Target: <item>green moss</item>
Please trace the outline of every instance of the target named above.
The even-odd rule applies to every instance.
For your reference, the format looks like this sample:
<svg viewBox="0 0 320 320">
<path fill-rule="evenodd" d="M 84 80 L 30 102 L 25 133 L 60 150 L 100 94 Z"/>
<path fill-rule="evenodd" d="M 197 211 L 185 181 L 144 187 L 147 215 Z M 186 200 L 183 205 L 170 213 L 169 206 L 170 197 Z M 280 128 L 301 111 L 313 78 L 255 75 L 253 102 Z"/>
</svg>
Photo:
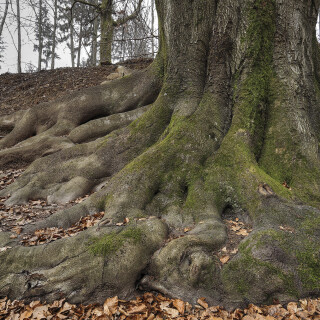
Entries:
<svg viewBox="0 0 320 320">
<path fill-rule="evenodd" d="M 273 65 L 272 67 L 275 27 L 275 0 L 255 0 L 252 5 L 248 10 L 248 18 L 249 26 L 244 40 L 247 47 L 247 57 L 251 63 L 250 70 L 245 79 L 241 84 L 236 84 L 238 89 L 236 92 L 239 100 L 237 109 L 236 124 L 233 129 L 240 128 L 245 130 L 249 133 L 254 153 L 258 159 L 263 143 L 267 113 L 267 108 L 272 102 L 273 96 L 270 87 L 270 82 L 274 76 Z"/>
<path fill-rule="evenodd" d="M 262 231 L 255 235 L 254 239 L 257 248 L 263 248 L 266 244 L 280 247 L 285 253 L 291 261 L 297 261 L 297 272 L 303 287 L 309 292 L 320 289 L 320 245 L 318 239 L 320 228 L 320 220 L 319 215 L 314 214 L 305 218 L 301 224 L 301 230 L 300 228 L 293 234 L 279 230 L 271 229 Z M 296 286 L 293 280 L 290 282 L 290 277 L 286 280 L 288 285 L 291 283 L 292 289 Z"/>
<path fill-rule="evenodd" d="M 301 228 L 305 234 L 309 235 L 310 236 L 319 236 L 320 234 L 320 214 L 316 212 L 313 212 L 312 214 L 306 217 L 305 218 L 303 222 L 301 222 Z"/>
<path fill-rule="evenodd" d="M 135 244 L 141 241 L 143 234 L 142 230 L 138 228 L 128 228 L 118 233 L 116 232 L 112 232 L 101 237 L 97 238 L 92 238 L 89 242 L 89 250 L 95 255 L 101 255 L 106 256 L 114 253 L 123 246 L 125 242 L 129 241 Z"/>
<path fill-rule="evenodd" d="M 222 274 L 222 278 L 227 290 L 236 290 L 235 294 L 239 294 L 242 298 L 244 297 L 252 301 L 255 299 L 255 290 L 261 288 L 266 279 L 263 278 L 268 276 L 268 282 L 265 286 L 270 288 L 270 290 L 280 290 L 290 294 L 293 296 L 298 297 L 298 292 L 296 287 L 294 274 L 287 272 L 285 272 L 271 263 L 254 258 L 252 254 L 250 244 L 253 240 L 244 241 L 239 248 L 240 256 L 239 258 L 233 260 L 223 268 Z"/>
</svg>

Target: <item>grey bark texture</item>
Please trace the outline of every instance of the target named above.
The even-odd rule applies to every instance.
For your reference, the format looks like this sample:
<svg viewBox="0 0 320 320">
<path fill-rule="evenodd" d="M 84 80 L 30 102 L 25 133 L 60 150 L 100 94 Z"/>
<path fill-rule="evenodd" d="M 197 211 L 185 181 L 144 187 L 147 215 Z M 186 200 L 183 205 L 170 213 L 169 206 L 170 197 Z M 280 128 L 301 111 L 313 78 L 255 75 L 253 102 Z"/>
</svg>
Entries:
<svg viewBox="0 0 320 320">
<path fill-rule="evenodd" d="M 17 55 L 18 53 L 17 62 L 17 72 L 20 73 L 22 72 L 21 65 L 21 52 L 22 48 L 21 39 L 21 27 L 20 10 L 20 0 L 16 0 L 17 14 L 17 22 L 18 40 L 18 50 Z"/>
<path fill-rule="evenodd" d="M 57 226 L 67 228 L 83 216 L 104 210 L 106 214 L 99 226 L 91 228 L 74 237 L 34 248 L 23 248 L 6 234 L 0 235 L 0 245 L 13 248 L 1 253 L 0 278 L 2 285 L 0 293 L 15 298 L 34 298 L 53 299 L 62 293 L 71 301 L 102 301 L 108 295 L 131 296 L 137 289 L 154 290 L 194 302 L 199 297 L 205 297 L 211 303 L 233 307 L 248 303 L 270 303 L 274 298 L 283 302 L 320 293 L 320 210 L 320 161 L 319 157 L 320 121 L 320 55 L 315 30 L 320 1 L 281 0 L 193 1 L 157 0 L 156 4 L 160 23 L 160 47 L 158 56 L 148 69 L 72 95 L 53 103 L 39 105 L 22 114 L 10 116 L 0 121 L 0 126 L 13 126 L 12 130 L 0 143 L 1 166 L 10 166 L 22 156 L 25 164 L 40 156 L 16 182 L 0 193 L 0 197 L 9 193 L 8 205 L 40 198 L 52 203 L 66 202 L 90 192 L 103 183 L 105 187 L 91 195 L 85 202 L 25 228 L 26 233 L 40 228 Z M 229 241 L 225 220 L 238 218 L 251 222 L 254 230 L 240 244 L 237 252 L 227 264 L 221 264 L 216 253 Z M 116 226 L 127 217 L 132 222 L 125 226 Z M 40 280 L 34 285 L 30 281 L 35 273 Z M 12 277 L 20 280 L 12 284 Z M 20 119 L 13 125 L 13 119 Z"/>
<path fill-rule="evenodd" d="M 54 3 L 54 16 L 53 31 L 52 48 L 51 66 L 52 71 L 55 67 L 55 63 L 56 47 L 56 38 L 57 28 L 58 10 L 58 0 L 55 0 Z"/>
</svg>

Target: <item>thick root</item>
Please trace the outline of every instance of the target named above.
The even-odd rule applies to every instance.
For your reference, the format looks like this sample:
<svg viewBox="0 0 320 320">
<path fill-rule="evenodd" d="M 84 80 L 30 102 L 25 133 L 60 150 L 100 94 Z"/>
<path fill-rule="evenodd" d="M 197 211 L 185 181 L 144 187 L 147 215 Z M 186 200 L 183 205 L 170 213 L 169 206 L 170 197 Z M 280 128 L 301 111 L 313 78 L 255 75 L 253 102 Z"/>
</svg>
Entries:
<svg viewBox="0 0 320 320">
<path fill-rule="evenodd" d="M 113 115 L 90 121 L 73 129 L 68 136 L 56 136 L 55 127 L 53 127 L 46 131 L 19 143 L 17 145 L 7 149 L 0 150 L 0 164 L 1 168 L 21 166 L 24 166 L 41 157 L 56 153 L 63 149 L 69 148 L 77 144 L 95 140 L 104 136 L 116 130 L 126 126 L 138 118 L 147 110 L 148 106 L 146 106 L 127 112 Z"/>
<path fill-rule="evenodd" d="M 158 218 L 145 221 L 133 223 L 126 227 L 101 228 L 98 232 L 95 227 L 74 237 L 54 242 L 45 246 L 33 247 L 24 247 L 16 246 L 1 253 L 1 263 L 0 272 L 1 286 L 0 290 L 2 294 L 19 299 L 33 299 L 38 298 L 49 300 L 65 298 L 74 303 L 79 303 L 85 300 L 91 302 L 103 302 L 106 296 L 119 295 L 124 298 L 131 297 L 135 291 L 135 283 L 146 266 L 151 256 L 161 245 L 167 235 L 167 228 Z"/>
<path fill-rule="evenodd" d="M 32 164 L 17 181 L 6 189 L 0 192 L 1 196 L 9 194 L 12 196 L 7 200 L 7 204 L 22 203 L 32 199 L 45 199 L 50 203 L 64 203 L 86 194 L 93 190 L 95 186 L 108 179 L 123 168 L 128 163 L 147 148 L 158 140 L 170 119 L 172 111 L 163 104 L 159 102 L 154 104 L 149 110 L 147 114 L 131 126 L 121 129 L 111 134 L 104 138 L 98 139 L 92 142 L 73 146 L 48 156 L 39 159 Z M 138 125 L 141 129 L 145 128 L 145 134 L 135 129 Z M 160 117 L 163 121 L 157 122 Z"/>
<path fill-rule="evenodd" d="M 146 70 L 135 73 L 133 75 L 99 86 L 86 89 L 82 93 L 77 92 L 53 102 L 40 104 L 25 112 L 22 118 L 18 121 L 11 132 L 0 141 L 0 149 L 12 147 L 18 143 L 35 135 L 45 132 L 50 129 L 50 134 L 56 136 L 68 135 L 72 129 L 93 119 L 104 117 L 112 114 L 125 112 L 152 103 L 157 96 L 160 89 L 161 84 L 151 67 Z"/>
</svg>

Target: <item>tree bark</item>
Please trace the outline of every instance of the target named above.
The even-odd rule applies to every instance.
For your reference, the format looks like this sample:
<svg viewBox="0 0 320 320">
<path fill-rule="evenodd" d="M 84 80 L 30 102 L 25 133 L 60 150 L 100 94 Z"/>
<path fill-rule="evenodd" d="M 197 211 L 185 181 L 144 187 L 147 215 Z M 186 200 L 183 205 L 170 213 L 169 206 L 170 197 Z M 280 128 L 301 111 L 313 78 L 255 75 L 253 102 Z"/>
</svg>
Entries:
<svg viewBox="0 0 320 320">
<path fill-rule="evenodd" d="M 113 2 L 112 0 L 103 0 L 101 6 L 101 29 L 100 52 L 100 63 L 101 65 L 110 64 L 112 63 L 111 59 L 112 53 L 113 29 L 114 29 L 112 16 Z"/>
<path fill-rule="evenodd" d="M 17 62 L 17 72 L 20 73 L 22 72 L 21 67 L 21 52 L 22 48 L 21 41 L 21 27 L 20 10 L 20 0 L 18 0 L 16 1 L 17 9 L 17 21 L 18 39 L 18 50 L 17 55 L 18 53 Z"/>
<path fill-rule="evenodd" d="M 3 30 L 3 29 L 7 15 L 8 11 L 9 4 L 9 0 L 6 0 L 4 12 L 1 22 L 0 27 L 0 38 L 1 38 Z"/>
<path fill-rule="evenodd" d="M 70 26 L 70 47 L 71 61 L 71 65 L 73 69 L 75 67 L 75 63 L 74 58 L 75 60 L 74 43 L 74 38 L 73 36 L 74 32 L 74 28 L 73 23 L 74 23 L 72 10 L 71 9 Z"/>
<path fill-rule="evenodd" d="M 154 20 L 154 16 L 155 12 L 153 11 L 155 11 L 154 4 L 155 6 L 154 0 L 151 0 L 151 22 L 152 38 L 152 58 L 154 58 L 155 54 L 155 45 L 154 41 L 155 37 L 154 32 L 155 32 L 154 23 L 155 25 Z"/>
<path fill-rule="evenodd" d="M 38 59 L 38 72 L 41 71 L 42 55 L 43 42 L 42 27 L 42 0 L 39 0 L 39 5 L 38 22 Z"/>
<path fill-rule="evenodd" d="M 58 0 L 55 0 L 54 3 L 54 18 L 53 31 L 52 48 L 51 68 L 53 70 L 55 67 L 55 63 L 56 45 L 56 38 L 57 26 L 58 8 Z"/>
<path fill-rule="evenodd" d="M 97 65 L 97 40 L 98 36 L 99 22 L 98 17 L 96 17 L 93 24 L 93 29 L 92 46 L 92 65 L 95 66 Z M 95 5 L 98 5 L 98 1 L 97 2 L 96 0 Z"/>
<path fill-rule="evenodd" d="M 43 156 L 32 164 L 20 178 L 0 194 L 10 194 L 8 205 L 42 197 L 50 202 L 65 202 L 87 193 L 103 182 L 106 186 L 83 203 L 26 228 L 29 233 L 43 226 L 68 228 L 82 216 L 104 210 L 106 214 L 98 228 L 92 228 L 72 238 L 57 241 L 43 248 L 21 248 L 17 241 L 4 234 L 0 246 L 13 247 L 1 254 L 0 274 L 2 286 L 0 293 L 15 298 L 43 297 L 50 300 L 63 292 L 71 302 L 102 300 L 108 295 L 131 296 L 137 288 L 157 291 L 196 302 L 198 297 L 206 297 L 208 302 L 232 307 L 248 303 L 268 303 L 275 299 L 284 302 L 320 293 L 320 228 L 320 161 L 319 157 L 320 121 L 320 54 L 315 32 L 320 0 L 262 0 L 226 1 L 156 0 L 159 18 L 160 46 L 156 59 L 147 70 L 71 96 L 51 104 L 40 105 L 28 111 L 0 143 L 0 158 L 5 164 L 16 160 L 23 148 L 25 156 L 37 153 Z M 230 244 L 227 224 L 230 219 L 251 222 L 253 230 L 236 248 L 228 263 L 222 264 L 218 255 Z M 41 274 L 41 281 L 31 288 L 28 274 Z M 101 139 L 102 122 L 115 130 Z M 12 285 L 11 277 L 19 275 L 19 285 Z M 116 226 L 127 217 L 133 224 Z M 86 130 L 90 136 L 89 142 L 83 143 Z M 140 116 L 139 106 L 146 106 Z M 127 126 L 129 119 L 139 118 Z M 137 236 L 135 242 L 128 234 Z M 91 245 L 83 240 L 92 239 Z"/>
<path fill-rule="evenodd" d="M 79 68 L 81 64 L 81 54 L 82 44 L 83 28 L 82 22 L 80 22 L 80 29 L 78 37 L 78 44 L 77 61 L 77 67 Z"/>
</svg>

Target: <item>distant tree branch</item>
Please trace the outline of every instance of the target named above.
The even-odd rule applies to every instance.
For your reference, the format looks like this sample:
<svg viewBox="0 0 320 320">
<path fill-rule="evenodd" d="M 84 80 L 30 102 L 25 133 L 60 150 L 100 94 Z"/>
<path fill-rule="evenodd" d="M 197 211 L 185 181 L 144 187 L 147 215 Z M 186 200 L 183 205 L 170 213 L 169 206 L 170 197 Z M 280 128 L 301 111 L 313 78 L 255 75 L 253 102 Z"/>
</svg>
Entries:
<svg viewBox="0 0 320 320">
<path fill-rule="evenodd" d="M 139 0 L 137 8 L 134 11 L 131 15 L 124 17 L 117 19 L 119 20 L 113 21 L 113 25 L 116 27 L 118 27 L 126 23 L 131 20 L 135 19 L 138 15 L 141 9 L 141 5 L 143 0 Z"/>
<path fill-rule="evenodd" d="M 76 3 L 80 3 L 86 5 L 91 6 L 97 9 L 98 10 L 100 10 L 101 9 L 99 3 L 98 5 L 91 3 L 88 2 L 83 0 L 74 0 L 72 4 L 71 10 L 73 10 L 73 8 Z"/>
</svg>

